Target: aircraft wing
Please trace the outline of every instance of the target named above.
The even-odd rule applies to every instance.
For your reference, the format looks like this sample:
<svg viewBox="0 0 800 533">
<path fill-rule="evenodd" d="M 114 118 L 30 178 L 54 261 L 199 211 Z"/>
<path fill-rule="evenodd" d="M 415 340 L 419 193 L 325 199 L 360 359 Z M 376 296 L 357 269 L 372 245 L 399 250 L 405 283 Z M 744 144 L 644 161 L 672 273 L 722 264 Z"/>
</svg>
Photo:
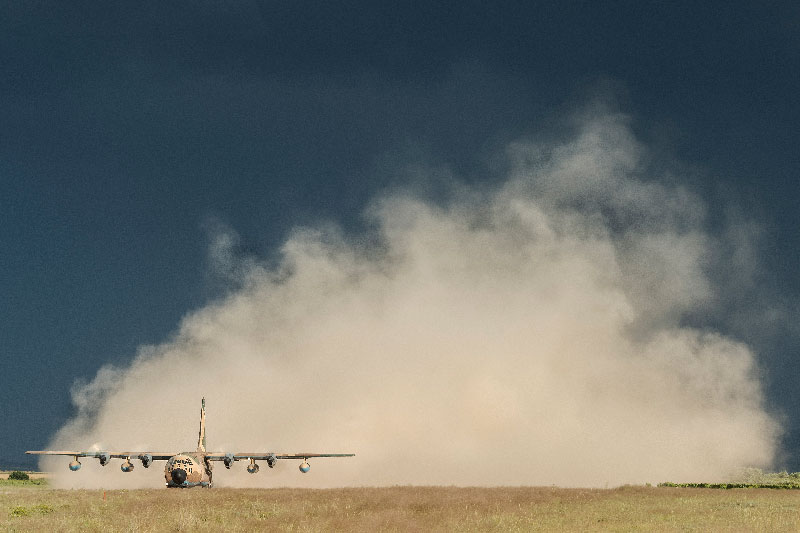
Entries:
<svg viewBox="0 0 800 533">
<path fill-rule="evenodd" d="M 268 461 L 278 459 L 304 459 L 320 457 L 352 457 L 356 454 L 326 453 L 288 453 L 260 452 L 242 452 L 232 453 L 212 452 L 205 455 L 208 460 L 220 461 L 229 460 L 246 460 L 250 459 L 257 460 L 264 460 Z"/>
<path fill-rule="evenodd" d="M 56 455 L 80 457 L 92 457 L 109 459 L 110 458 L 138 458 L 149 455 L 151 460 L 168 460 L 173 456 L 178 454 L 178 452 L 161 452 L 139 451 L 59 451 L 46 450 L 42 451 L 26 451 L 26 454 L 43 455 Z"/>
</svg>

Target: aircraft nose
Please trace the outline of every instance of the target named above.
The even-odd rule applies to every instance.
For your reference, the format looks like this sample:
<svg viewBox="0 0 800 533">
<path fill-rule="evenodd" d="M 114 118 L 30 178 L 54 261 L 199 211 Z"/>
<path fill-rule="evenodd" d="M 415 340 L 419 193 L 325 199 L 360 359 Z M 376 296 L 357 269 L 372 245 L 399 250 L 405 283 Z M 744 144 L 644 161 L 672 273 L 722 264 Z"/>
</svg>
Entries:
<svg viewBox="0 0 800 533">
<path fill-rule="evenodd" d="M 186 471 L 181 468 L 176 468 L 178 469 L 173 469 L 171 473 L 171 477 L 174 483 L 179 484 L 179 485 L 185 482 L 187 475 Z"/>
</svg>

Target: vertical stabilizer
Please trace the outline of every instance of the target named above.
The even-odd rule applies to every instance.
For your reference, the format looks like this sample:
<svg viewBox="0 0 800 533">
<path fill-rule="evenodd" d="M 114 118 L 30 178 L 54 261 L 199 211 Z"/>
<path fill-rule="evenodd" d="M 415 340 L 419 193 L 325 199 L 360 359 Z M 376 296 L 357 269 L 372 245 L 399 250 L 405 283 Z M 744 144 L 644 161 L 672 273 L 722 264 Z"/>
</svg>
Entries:
<svg viewBox="0 0 800 533">
<path fill-rule="evenodd" d="M 198 441 L 198 445 L 197 452 L 206 452 L 205 423 L 205 398 L 202 399 L 200 418 L 200 427 Z"/>
</svg>

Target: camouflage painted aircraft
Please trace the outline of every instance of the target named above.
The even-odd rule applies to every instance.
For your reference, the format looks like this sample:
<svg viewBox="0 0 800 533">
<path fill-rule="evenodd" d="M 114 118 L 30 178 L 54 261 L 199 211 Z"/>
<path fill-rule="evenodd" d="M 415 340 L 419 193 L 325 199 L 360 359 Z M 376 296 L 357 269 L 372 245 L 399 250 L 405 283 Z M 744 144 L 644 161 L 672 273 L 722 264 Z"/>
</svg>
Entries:
<svg viewBox="0 0 800 533">
<path fill-rule="evenodd" d="M 144 468 L 149 468 L 153 461 L 166 460 L 165 477 L 167 487 L 177 487 L 181 488 L 201 486 L 212 487 L 212 462 L 221 460 L 228 470 L 235 461 L 248 460 L 247 472 L 254 474 L 260 470 L 256 461 L 266 461 L 269 467 L 273 468 L 279 459 L 303 459 L 298 469 L 305 474 L 310 470 L 308 458 L 325 457 L 351 457 L 355 454 L 334 454 L 302 453 L 286 454 L 269 452 L 237 453 L 207 452 L 205 433 L 205 401 L 203 397 L 200 418 L 200 427 L 197 450 L 193 452 L 169 452 L 101 451 L 27 451 L 26 454 L 74 456 L 74 460 L 68 464 L 71 471 L 77 471 L 81 468 L 80 457 L 98 458 L 101 466 L 106 466 L 112 457 L 125 459 L 121 466 L 122 472 L 131 472 L 134 468 L 131 458 L 140 460 Z"/>
</svg>

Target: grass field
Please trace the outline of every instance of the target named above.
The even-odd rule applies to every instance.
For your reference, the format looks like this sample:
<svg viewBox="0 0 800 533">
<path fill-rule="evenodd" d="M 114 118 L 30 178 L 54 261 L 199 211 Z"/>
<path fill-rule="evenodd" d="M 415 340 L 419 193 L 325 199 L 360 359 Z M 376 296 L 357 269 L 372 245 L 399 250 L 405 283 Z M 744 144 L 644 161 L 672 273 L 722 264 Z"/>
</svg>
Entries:
<svg viewBox="0 0 800 533">
<path fill-rule="evenodd" d="M 13 485 L 6 482 L 0 485 L 0 531 L 332 531 L 698 531 L 800 531 L 800 491 L 757 489 L 726 490 L 652 487 L 624 487 L 613 489 L 405 487 L 330 489 L 326 490 L 285 489 L 93 490 L 56 490 L 34 485 Z"/>
</svg>

